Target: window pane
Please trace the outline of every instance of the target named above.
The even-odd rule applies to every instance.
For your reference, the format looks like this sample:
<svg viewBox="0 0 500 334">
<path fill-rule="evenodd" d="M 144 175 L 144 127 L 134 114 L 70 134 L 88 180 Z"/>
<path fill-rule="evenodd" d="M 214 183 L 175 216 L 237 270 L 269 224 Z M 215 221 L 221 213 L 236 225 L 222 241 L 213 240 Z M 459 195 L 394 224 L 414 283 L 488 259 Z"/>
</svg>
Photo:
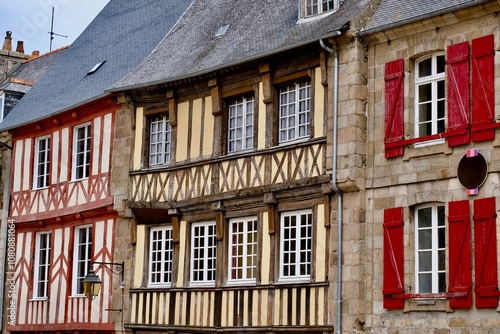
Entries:
<svg viewBox="0 0 500 334">
<path fill-rule="evenodd" d="M 425 77 L 431 75 L 432 71 L 431 73 L 432 68 L 431 66 L 432 62 L 432 58 L 429 58 L 425 60 L 420 62 L 418 65 L 418 77 Z"/>
</svg>

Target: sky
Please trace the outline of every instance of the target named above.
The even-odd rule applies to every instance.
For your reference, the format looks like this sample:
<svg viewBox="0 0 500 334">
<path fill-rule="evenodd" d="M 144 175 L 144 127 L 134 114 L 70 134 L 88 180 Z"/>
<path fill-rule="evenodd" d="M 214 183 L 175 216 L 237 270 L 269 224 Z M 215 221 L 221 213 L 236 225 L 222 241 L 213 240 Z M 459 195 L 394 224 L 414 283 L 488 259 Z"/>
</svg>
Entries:
<svg viewBox="0 0 500 334">
<path fill-rule="evenodd" d="M 0 50 L 6 35 L 6 31 L 12 31 L 12 47 L 15 52 L 18 41 L 23 41 L 25 53 L 30 55 L 33 51 L 38 50 L 42 54 L 50 51 L 50 35 L 52 20 L 52 8 L 54 8 L 54 23 L 53 30 L 55 34 L 66 36 L 66 37 L 55 35 L 52 41 L 52 50 L 71 44 L 77 38 L 109 1 L 110 0 L 0 0 Z"/>
</svg>

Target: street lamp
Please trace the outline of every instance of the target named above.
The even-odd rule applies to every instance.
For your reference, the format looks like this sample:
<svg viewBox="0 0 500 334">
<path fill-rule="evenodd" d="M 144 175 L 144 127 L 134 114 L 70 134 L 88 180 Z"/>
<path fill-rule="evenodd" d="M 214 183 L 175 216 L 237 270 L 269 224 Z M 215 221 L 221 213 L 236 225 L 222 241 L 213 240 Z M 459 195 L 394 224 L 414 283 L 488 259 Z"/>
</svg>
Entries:
<svg viewBox="0 0 500 334">
<path fill-rule="evenodd" d="M 99 294 L 101 283 L 100 277 L 96 275 L 93 269 L 90 269 L 88 273 L 82 281 L 83 289 L 85 295 L 93 301 L 97 296 Z M 94 264 L 97 264 L 105 267 L 113 273 L 117 275 L 121 274 L 121 289 L 124 289 L 124 262 L 115 263 L 113 262 L 91 262 L 90 268 L 92 268 Z M 115 266 L 115 271 L 110 267 L 111 266 Z"/>
</svg>

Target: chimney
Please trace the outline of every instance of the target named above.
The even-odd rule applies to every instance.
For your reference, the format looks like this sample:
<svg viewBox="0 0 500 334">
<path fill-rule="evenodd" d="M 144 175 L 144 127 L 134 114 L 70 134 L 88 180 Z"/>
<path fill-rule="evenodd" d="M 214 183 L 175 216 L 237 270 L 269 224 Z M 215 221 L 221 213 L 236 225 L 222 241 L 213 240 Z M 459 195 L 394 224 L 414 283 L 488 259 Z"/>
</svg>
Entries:
<svg viewBox="0 0 500 334">
<path fill-rule="evenodd" d="M 40 54 L 41 53 L 37 50 L 33 51 L 32 52 L 32 57 L 38 57 Z"/>
<path fill-rule="evenodd" d="M 7 51 L 12 51 L 12 32 L 10 31 L 6 31 L 6 35 L 3 46 L 2 50 Z"/>
<path fill-rule="evenodd" d="M 24 45 L 23 41 L 18 41 L 17 44 L 16 52 L 18 52 L 24 54 Z"/>
</svg>

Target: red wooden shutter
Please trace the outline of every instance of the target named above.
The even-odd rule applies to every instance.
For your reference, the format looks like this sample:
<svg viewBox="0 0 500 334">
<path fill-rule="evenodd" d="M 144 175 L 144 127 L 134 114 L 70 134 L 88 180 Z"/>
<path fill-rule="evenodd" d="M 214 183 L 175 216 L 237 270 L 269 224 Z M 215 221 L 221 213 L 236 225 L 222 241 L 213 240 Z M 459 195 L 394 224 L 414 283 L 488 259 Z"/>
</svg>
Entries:
<svg viewBox="0 0 500 334">
<path fill-rule="evenodd" d="M 404 292 L 404 265 L 403 226 L 403 208 L 394 208 L 384 210 L 384 224 L 383 222 L 384 238 L 383 287 L 383 306 L 387 309 L 394 309 L 403 308 L 405 299 L 393 298 L 392 295 Z"/>
<path fill-rule="evenodd" d="M 449 238 L 449 283 L 448 292 L 466 292 L 469 294 L 465 297 L 453 297 L 449 299 L 449 306 L 453 308 L 470 308 L 472 305 L 472 293 L 471 289 L 472 285 L 471 264 L 471 243 L 470 216 L 469 200 L 449 202 L 449 214 L 448 218 L 449 224 L 448 232 Z"/>
<path fill-rule="evenodd" d="M 496 235 L 496 220 L 495 197 L 490 198 L 480 199 L 474 201 L 474 226 L 475 270 L 475 282 L 476 304 L 476 308 L 496 308 L 498 304 L 497 250 Z"/>
<path fill-rule="evenodd" d="M 487 129 L 481 127 L 487 126 L 493 123 L 494 119 L 494 38 L 492 34 L 484 37 L 472 40 L 472 140 L 476 142 L 495 139 L 495 130 L 491 128 Z"/>
<path fill-rule="evenodd" d="M 404 154 L 404 145 L 388 148 L 387 144 L 396 143 L 404 139 L 404 93 L 403 89 L 404 67 L 404 59 L 399 59 L 385 64 L 385 135 L 384 142 L 386 145 L 385 150 L 385 157 L 388 158 L 400 156 Z"/>
<path fill-rule="evenodd" d="M 470 141 L 469 118 L 470 109 L 469 104 L 469 46 L 468 42 L 461 43 L 449 46 L 447 50 L 447 66 L 448 94 L 447 98 L 448 120 L 448 131 L 460 131 L 459 134 L 453 135 L 448 138 L 448 146 L 452 147 L 459 145 L 468 144 Z"/>
</svg>

